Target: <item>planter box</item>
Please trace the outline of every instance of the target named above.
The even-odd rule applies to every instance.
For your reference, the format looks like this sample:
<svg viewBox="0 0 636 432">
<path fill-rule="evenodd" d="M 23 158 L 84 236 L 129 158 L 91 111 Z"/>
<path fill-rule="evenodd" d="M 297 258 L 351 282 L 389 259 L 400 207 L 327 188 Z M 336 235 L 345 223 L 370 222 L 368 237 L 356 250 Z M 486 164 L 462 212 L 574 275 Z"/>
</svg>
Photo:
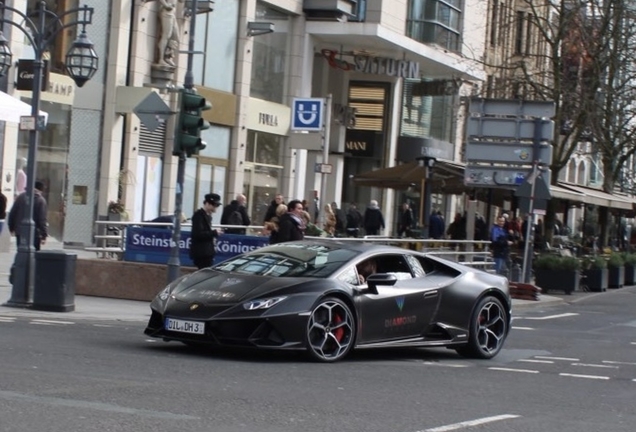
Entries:
<svg viewBox="0 0 636 432">
<path fill-rule="evenodd" d="M 608 267 L 609 272 L 608 279 L 608 288 L 622 288 L 625 284 L 624 280 L 625 270 L 624 266 L 619 267 Z"/>
<path fill-rule="evenodd" d="M 632 265 L 625 265 L 624 270 L 625 268 L 624 275 L 624 284 L 627 286 L 636 285 L 636 266 Z"/>
<path fill-rule="evenodd" d="M 563 291 L 567 294 L 570 294 L 574 291 L 579 291 L 580 272 L 577 270 L 559 270 L 535 269 L 535 284 L 542 289 L 542 293 L 547 293 L 550 291 Z"/>
<path fill-rule="evenodd" d="M 585 270 L 583 274 L 586 278 L 585 283 L 589 290 L 597 292 L 606 291 L 608 287 L 608 281 L 609 273 L 607 268 L 602 269 L 591 269 Z"/>
</svg>

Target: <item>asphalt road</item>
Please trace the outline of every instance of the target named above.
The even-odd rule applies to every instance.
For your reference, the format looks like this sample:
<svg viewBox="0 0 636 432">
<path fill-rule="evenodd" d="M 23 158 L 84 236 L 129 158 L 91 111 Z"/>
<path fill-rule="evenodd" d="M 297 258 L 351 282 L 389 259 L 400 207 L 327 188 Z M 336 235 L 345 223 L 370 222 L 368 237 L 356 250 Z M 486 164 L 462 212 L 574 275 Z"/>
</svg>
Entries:
<svg viewBox="0 0 636 432">
<path fill-rule="evenodd" d="M 606 293 L 568 297 L 567 304 L 519 311 L 514 320 L 512 332 L 501 355 L 490 361 L 465 360 L 448 349 L 422 350 L 362 351 L 342 363 L 327 365 L 308 362 L 302 355 L 247 352 L 199 352 L 176 343 L 168 344 L 144 337 L 142 323 L 51 318 L 0 315 L 0 432 L 184 431 L 253 432 L 339 431 L 346 432 L 443 432 L 447 431 L 530 432 L 548 431 L 571 432 L 633 432 L 636 428 L 636 287 Z"/>
</svg>

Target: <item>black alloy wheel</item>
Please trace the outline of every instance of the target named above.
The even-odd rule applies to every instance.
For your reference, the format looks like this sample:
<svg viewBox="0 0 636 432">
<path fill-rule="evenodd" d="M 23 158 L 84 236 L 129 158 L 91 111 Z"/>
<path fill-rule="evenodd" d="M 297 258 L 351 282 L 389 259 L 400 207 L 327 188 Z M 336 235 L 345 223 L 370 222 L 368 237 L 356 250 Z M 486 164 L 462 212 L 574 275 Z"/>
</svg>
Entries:
<svg viewBox="0 0 636 432">
<path fill-rule="evenodd" d="M 506 337 L 508 332 L 508 323 L 507 314 L 502 304 L 497 298 L 490 296 L 486 296 L 479 302 L 471 319 L 470 331 L 468 344 L 456 349 L 459 354 L 465 357 L 481 359 L 490 359 L 497 355 L 503 346 Z"/>
<path fill-rule="evenodd" d="M 322 362 L 335 362 L 345 357 L 353 347 L 355 339 L 356 325 L 353 314 L 348 305 L 338 298 L 327 297 L 318 301 L 312 311 L 307 324 L 305 339 L 307 350 L 312 359 Z"/>
</svg>

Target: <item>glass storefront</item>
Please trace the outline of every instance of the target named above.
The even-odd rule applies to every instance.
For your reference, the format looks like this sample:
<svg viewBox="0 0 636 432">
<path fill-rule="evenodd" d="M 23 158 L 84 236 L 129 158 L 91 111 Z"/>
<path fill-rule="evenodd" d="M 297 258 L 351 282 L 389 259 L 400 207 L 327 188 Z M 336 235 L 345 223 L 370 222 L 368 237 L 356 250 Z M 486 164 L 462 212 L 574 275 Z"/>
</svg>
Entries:
<svg viewBox="0 0 636 432">
<path fill-rule="evenodd" d="M 186 217 L 190 218 L 197 209 L 201 207 L 206 194 L 211 193 L 215 193 L 224 196 L 227 167 L 227 160 L 216 159 L 199 156 L 198 158 L 187 158 L 184 181 L 183 210 Z M 216 224 L 220 223 L 221 209 L 213 214 L 212 221 Z"/>
<path fill-rule="evenodd" d="M 39 133 L 36 173 L 35 181 L 41 181 L 44 186 L 43 195 L 48 204 L 48 211 L 47 218 L 49 226 L 49 235 L 59 240 L 63 239 L 64 218 L 66 213 L 65 204 L 65 199 L 67 192 L 67 177 L 70 136 L 70 126 L 71 106 L 42 101 L 41 110 L 48 113 L 48 121 L 46 129 Z M 16 168 L 16 193 L 23 192 L 26 187 L 26 181 L 29 133 L 22 131 L 18 137 Z"/>
<path fill-rule="evenodd" d="M 248 200 L 248 212 L 252 220 L 252 224 L 259 225 L 264 219 L 267 208 L 276 195 L 280 190 L 283 167 L 283 137 L 262 132 L 257 132 L 249 130 L 248 135 L 245 169 L 244 185 L 243 189 Z"/>
</svg>

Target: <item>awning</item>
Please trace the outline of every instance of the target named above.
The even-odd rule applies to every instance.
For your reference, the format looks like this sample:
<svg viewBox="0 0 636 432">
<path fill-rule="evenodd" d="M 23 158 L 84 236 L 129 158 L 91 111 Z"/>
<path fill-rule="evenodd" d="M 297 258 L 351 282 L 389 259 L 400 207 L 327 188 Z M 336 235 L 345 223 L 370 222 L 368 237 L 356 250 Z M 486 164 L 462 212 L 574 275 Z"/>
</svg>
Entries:
<svg viewBox="0 0 636 432">
<path fill-rule="evenodd" d="M 383 168 L 356 175 L 353 182 L 363 186 L 398 189 L 399 190 L 405 190 L 412 186 L 420 186 L 421 182 L 425 179 L 426 169 L 416 161 L 387 168 Z M 434 193 L 460 194 L 464 191 L 463 178 L 464 164 L 442 160 L 437 160 L 434 166 L 432 184 Z"/>
<path fill-rule="evenodd" d="M 31 116 L 32 106 L 16 98 L 6 93 L 0 91 L 0 121 L 15 123 L 20 123 L 20 116 Z M 48 113 L 40 110 L 40 115 L 45 117 L 45 123 L 48 121 Z"/>
<path fill-rule="evenodd" d="M 611 194 L 597 189 L 589 188 L 578 185 L 574 185 L 567 183 L 559 182 L 559 186 L 563 188 L 572 190 L 576 192 L 584 195 L 583 203 L 616 209 L 629 210 L 633 210 L 634 200 L 627 197 L 623 197 Z"/>
<path fill-rule="evenodd" d="M 439 78 L 458 77 L 470 80 L 486 81 L 486 75 L 479 66 L 478 62 L 466 58 L 430 44 L 424 44 L 377 23 L 330 22 L 320 21 L 306 21 L 306 33 L 314 36 L 322 42 L 318 44 L 323 48 L 329 46 L 342 51 L 349 51 L 368 52 L 376 55 L 383 53 L 399 59 L 420 62 L 420 70 L 425 71 L 427 78 Z"/>
<path fill-rule="evenodd" d="M 585 195 L 582 193 L 555 185 L 550 185 L 549 189 L 551 194 L 553 198 L 584 203 L 585 203 Z"/>
</svg>

